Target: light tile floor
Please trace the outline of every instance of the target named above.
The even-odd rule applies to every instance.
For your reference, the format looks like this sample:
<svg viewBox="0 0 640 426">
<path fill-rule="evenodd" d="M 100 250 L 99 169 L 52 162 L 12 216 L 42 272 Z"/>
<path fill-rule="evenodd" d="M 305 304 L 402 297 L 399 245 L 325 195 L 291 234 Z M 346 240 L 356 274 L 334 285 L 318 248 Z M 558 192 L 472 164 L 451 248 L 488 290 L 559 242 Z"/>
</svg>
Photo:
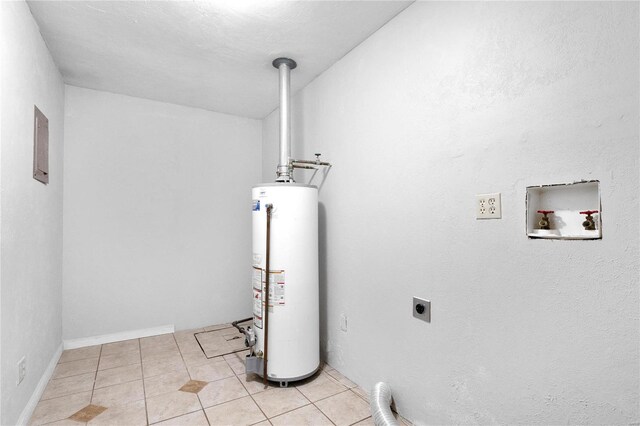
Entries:
<svg viewBox="0 0 640 426">
<path fill-rule="evenodd" d="M 260 377 L 244 374 L 244 351 L 208 359 L 194 336 L 195 332 L 212 331 L 206 335 L 198 335 L 206 353 L 216 353 L 216 341 L 224 348 L 237 347 L 237 341 L 230 338 L 230 334 L 238 332 L 222 325 L 71 350 L 64 352 L 30 420 L 31 425 L 124 425 L 128 426 L 158 424 L 169 425 L 372 425 L 367 393 L 332 367 L 325 365 L 312 378 L 291 384 L 285 389 L 271 383 L 265 390 Z M 400 422 L 409 425 L 408 421 L 398 416 Z"/>
</svg>

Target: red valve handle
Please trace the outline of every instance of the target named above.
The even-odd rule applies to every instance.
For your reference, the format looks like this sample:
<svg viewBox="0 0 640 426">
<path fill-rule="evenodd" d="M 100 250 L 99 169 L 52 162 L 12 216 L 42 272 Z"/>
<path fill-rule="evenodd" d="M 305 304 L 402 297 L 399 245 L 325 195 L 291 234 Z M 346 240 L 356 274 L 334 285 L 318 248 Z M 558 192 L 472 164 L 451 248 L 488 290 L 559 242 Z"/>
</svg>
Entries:
<svg viewBox="0 0 640 426">
<path fill-rule="evenodd" d="M 554 213 L 554 211 L 544 210 L 539 210 L 536 212 L 543 214 L 547 214 Z"/>
<path fill-rule="evenodd" d="M 586 210 L 588 211 L 584 211 L 578 212 L 581 214 L 590 215 L 594 213 L 598 213 L 598 210 Z"/>
</svg>

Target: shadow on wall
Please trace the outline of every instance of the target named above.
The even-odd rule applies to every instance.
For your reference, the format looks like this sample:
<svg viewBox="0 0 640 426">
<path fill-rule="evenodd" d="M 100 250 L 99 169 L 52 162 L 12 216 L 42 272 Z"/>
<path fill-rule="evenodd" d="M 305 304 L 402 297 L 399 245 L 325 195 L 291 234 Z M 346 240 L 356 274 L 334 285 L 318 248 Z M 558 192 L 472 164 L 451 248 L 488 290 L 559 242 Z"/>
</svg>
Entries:
<svg viewBox="0 0 640 426">
<path fill-rule="evenodd" d="M 323 203 L 318 203 L 318 235 L 319 275 L 319 301 L 320 309 L 319 313 L 320 333 L 320 356 L 322 360 L 327 360 L 327 348 L 326 346 L 328 337 L 327 326 L 328 321 L 327 314 L 327 261 L 327 224 L 326 209 Z"/>
</svg>

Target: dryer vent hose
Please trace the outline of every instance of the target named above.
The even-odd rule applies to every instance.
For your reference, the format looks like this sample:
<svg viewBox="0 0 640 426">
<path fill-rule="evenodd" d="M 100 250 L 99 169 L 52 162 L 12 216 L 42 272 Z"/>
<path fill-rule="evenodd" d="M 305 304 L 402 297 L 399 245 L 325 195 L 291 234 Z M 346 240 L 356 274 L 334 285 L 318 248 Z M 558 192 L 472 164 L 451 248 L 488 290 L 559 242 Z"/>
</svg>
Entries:
<svg viewBox="0 0 640 426">
<path fill-rule="evenodd" d="M 392 400 L 392 395 L 390 386 L 383 382 L 377 382 L 372 389 L 370 402 L 372 417 L 376 426 L 399 426 L 399 424 L 393 415 L 390 407 Z"/>
</svg>

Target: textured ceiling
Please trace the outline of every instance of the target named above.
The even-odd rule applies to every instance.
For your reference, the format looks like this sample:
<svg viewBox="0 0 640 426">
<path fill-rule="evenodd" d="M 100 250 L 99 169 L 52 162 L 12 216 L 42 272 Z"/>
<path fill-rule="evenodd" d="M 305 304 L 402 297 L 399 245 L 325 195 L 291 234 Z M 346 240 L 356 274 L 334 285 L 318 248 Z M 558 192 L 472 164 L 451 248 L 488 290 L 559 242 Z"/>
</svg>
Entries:
<svg viewBox="0 0 640 426">
<path fill-rule="evenodd" d="M 262 118 L 278 106 L 278 85 L 277 70 L 271 66 L 271 61 L 278 56 L 289 56 L 299 63 L 292 75 L 292 92 L 303 87 L 410 4 L 404 1 L 271 1 L 230 0 L 201 2 L 183 1 L 157 2 L 137 1 L 29 1 L 29 6 L 66 83 L 73 85 L 195 107 L 247 117 Z"/>
</svg>

